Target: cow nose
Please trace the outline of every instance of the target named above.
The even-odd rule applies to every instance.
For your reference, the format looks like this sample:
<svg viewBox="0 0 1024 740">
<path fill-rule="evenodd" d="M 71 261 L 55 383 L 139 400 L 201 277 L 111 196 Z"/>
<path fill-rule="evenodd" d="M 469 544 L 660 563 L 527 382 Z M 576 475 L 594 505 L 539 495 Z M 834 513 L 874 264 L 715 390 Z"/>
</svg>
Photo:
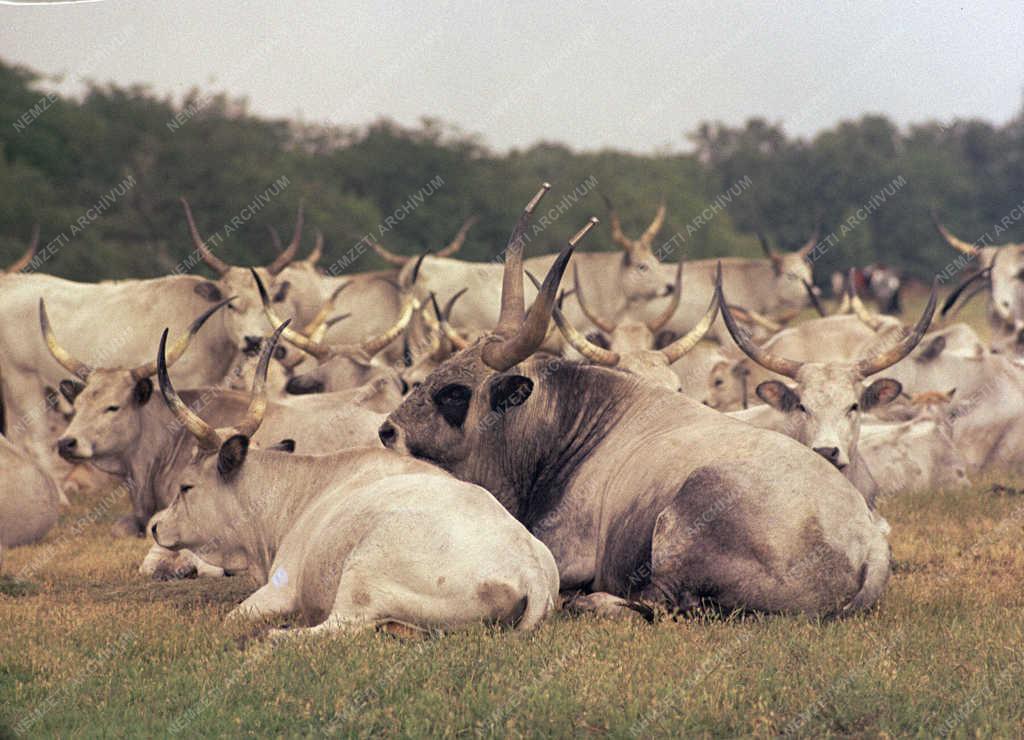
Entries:
<svg viewBox="0 0 1024 740">
<path fill-rule="evenodd" d="M 839 447 L 816 447 L 812 449 L 820 455 L 833 464 L 837 463 L 839 455 Z"/>
<path fill-rule="evenodd" d="M 74 451 L 77 446 L 77 442 L 76 438 L 66 437 L 58 439 L 58 452 L 61 457 L 67 459 L 74 457 Z"/>
<path fill-rule="evenodd" d="M 384 422 L 379 429 L 378 435 L 383 445 L 389 448 L 393 446 L 397 438 L 397 429 L 389 422 Z"/>
<path fill-rule="evenodd" d="M 242 351 L 247 354 L 256 354 L 260 349 L 262 338 L 258 336 L 244 335 L 245 346 Z"/>
</svg>

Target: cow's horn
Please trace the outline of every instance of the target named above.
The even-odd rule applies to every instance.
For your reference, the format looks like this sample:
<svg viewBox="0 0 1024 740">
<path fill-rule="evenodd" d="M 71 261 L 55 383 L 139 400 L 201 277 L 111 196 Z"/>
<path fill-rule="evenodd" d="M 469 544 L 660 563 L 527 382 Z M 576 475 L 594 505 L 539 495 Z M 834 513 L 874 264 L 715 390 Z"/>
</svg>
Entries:
<svg viewBox="0 0 1024 740">
<path fill-rule="evenodd" d="M 296 255 L 301 241 L 304 217 L 304 210 L 302 202 L 299 203 L 295 227 L 292 239 L 288 246 L 284 250 L 279 253 L 266 269 L 270 275 L 275 276 L 280 273 L 283 269 L 289 265 Z"/>
<path fill-rule="evenodd" d="M 648 329 L 653 333 L 657 333 L 675 315 L 681 300 L 683 261 L 679 260 L 677 267 L 673 293 L 669 303 L 661 314 L 654 319 L 647 322 Z"/>
<path fill-rule="evenodd" d="M 352 284 L 352 280 L 341 284 L 321 306 L 317 314 L 301 331 L 301 333 L 311 338 L 318 330 L 325 328 L 325 325 L 330 315 L 335 309 L 335 303 L 338 297 L 348 286 Z"/>
<path fill-rule="evenodd" d="M 494 332 L 500 335 L 509 335 L 518 331 L 521 327 L 524 317 L 523 273 L 522 269 L 524 240 L 526 229 L 533 211 L 551 187 L 550 183 L 544 182 L 522 211 L 506 244 L 499 318 Z"/>
<path fill-rule="evenodd" d="M 611 234 L 613 241 L 628 252 L 631 252 L 633 248 L 633 242 L 624 235 L 621 226 L 621 222 L 617 212 L 608 196 L 603 193 L 601 195 L 605 203 L 608 210 L 611 230 Z"/>
<path fill-rule="evenodd" d="M 449 257 L 456 253 L 460 250 L 464 243 L 469 230 L 479 219 L 475 216 L 470 216 L 462 225 L 451 242 L 435 254 L 439 257 Z"/>
<path fill-rule="evenodd" d="M 19 259 L 7 267 L 6 272 L 11 274 L 18 273 L 31 264 L 39 244 L 40 232 L 39 224 L 35 224 L 33 228 L 29 246 Z"/>
<path fill-rule="evenodd" d="M 304 261 L 312 267 L 316 267 L 317 264 L 322 257 L 324 245 L 324 236 L 321 230 L 317 229 L 315 233 L 315 240 L 313 249 Z"/>
<path fill-rule="evenodd" d="M 820 223 L 816 223 L 813 231 L 807 242 L 797 250 L 797 254 L 804 258 L 808 256 L 817 244 L 820 234 Z"/>
<path fill-rule="evenodd" d="M 212 315 L 236 298 L 234 296 L 226 299 L 209 308 L 193 321 L 186 332 L 180 336 L 166 353 L 166 360 L 168 367 L 172 366 L 185 352 L 193 338 Z M 152 376 L 157 370 L 156 361 L 151 361 L 142 364 L 130 370 L 130 374 L 133 380 L 137 381 Z"/>
<path fill-rule="evenodd" d="M 721 283 L 720 272 L 716 282 L 716 289 L 723 319 L 733 339 L 739 348 L 751 359 L 767 369 L 787 377 L 794 378 L 804 363 L 784 358 L 773 354 L 752 342 L 749 334 L 738 326 L 728 306 Z"/>
<path fill-rule="evenodd" d="M 214 255 L 205 243 L 200 235 L 188 202 L 184 197 L 180 197 L 180 201 L 184 209 L 189 230 L 195 249 L 206 264 L 217 273 L 222 276 L 230 270 L 230 265 Z"/>
<path fill-rule="evenodd" d="M 552 315 L 559 330 L 572 347 L 584 357 L 594 363 L 607 366 L 617 366 L 621 358 L 619 353 L 599 346 L 593 343 L 578 331 L 564 315 L 557 304 L 552 308 Z M 533 274 L 527 269 L 526 273 L 537 289 L 541 290 L 541 284 Z"/>
<path fill-rule="evenodd" d="M 435 314 L 440 329 L 443 334 L 456 350 L 461 350 L 466 348 L 469 344 L 450 324 L 450 318 L 453 307 L 458 298 L 467 292 L 468 288 L 462 288 L 449 299 L 443 311 L 440 310 L 436 299 L 436 295 L 432 292 L 431 299 Z"/>
<path fill-rule="evenodd" d="M 577 302 L 581 310 L 588 320 L 596 326 L 602 331 L 609 334 L 615 331 L 617 325 L 599 316 L 595 313 L 590 311 L 585 300 L 578 273 L 577 265 L 574 262 L 573 269 L 573 274 L 574 286 Z"/>
<path fill-rule="evenodd" d="M 551 267 L 520 328 L 513 336 L 506 338 L 500 333 L 489 337 L 481 352 L 482 359 L 489 367 L 500 372 L 506 370 L 530 356 L 544 341 L 548 333 L 551 315 L 560 281 L 577 244 L 599 220 L 592 217 L 588 223 L 571 238 Z M 519 270 L 518 288 L 520 302 L 522 298 L 522 262 L 520 254 L 518 259 L 512 259 L 515 269 Z M 509 260 L 505 260 L 506 277 L 509 270 Z"/>
<path fill-rule="evenodd" d="M 376 241 L 371 241 L 370 246 L 380 257 L 390 264 L 401 267 L 408 263 L 412 258 L 396 254 L 388 250 Z"/>
<path fill-rule="evenodd" d="M 709 305 L 704 315 L 696 325 L 686 334 L 665 347 L 661 351 L 670 365 L 674 363 L 691 350 L 700 342 L 710 329 L 716 318 L 721 300 L 720 294 L 721 290 L 720 264 L 717 269 L 715 290 Z"/>
<path fill-rule="evenodd" d="M 400 335 L 411 319 L 417 303 L 410 298 L 404 302 L 401 313 L 392 326 L 382 333 L 374 337 L 369 338 L 360 343 L 360 347 L 371 356 L 375 355 L 386 347 Z"/>
<path fill-rule="evenodd" d="M 940 236 L 953 248 L 967 255 L 976 256 L 979 252 L 978 248 L 956 237 L 947 229 L 941 224 L 934 210 L 931 210 L 930 215 L 933 224 Z"/>
<path fill-rule="evenodd" d="M 92 370 L 90 366 L 76 359 L 59 344 L 50 324 L 46 310 L 44 298 L 39 299 L 39 318 L 42 334 L 47 347 L 54 358 L 59 364 L 82 381 L 86 381 Z"/>
<path fill-rule="evenodd" d="M 974 282 L 980 280 L 987 280 L 990 278 L 991 268 L 986 268 L 976 272 L 958 285 L 950 294 L 946 299 L 940 309 L 940 315 L 945 317 L 947 313 L 967 288 Z M 978 287 L 982 290 L 990 286 L 984 283 Z M 973 291 L 971 297 L 975 296 L 978 291 Z M 965 299 L 964 303 L 968 302 Z"/>
<path fill-rule="evenodd" d="M 285 328 L 282 335 L 286 341 L 323 362 L 332 356 L 332 350 L 322 343 L 314 340 L 291 328 Z M 249 268 L 257 285 L 265 314 L 271 326 L 278 327 L 284 324 L 272 309 L 271 303 L 265 287 L 263 283 L 255 269 Z"/>
<path fill-rule="evenodd" d="M 648 227 L 643 233 L 638 241 L 645 247 L 649 248 L 657 234 L 663 226 L 666 214 L 666 205 L 663 200 L 659 205 L 653 220 Z"/>
<path fill-rule="evenodd" d="M 929 300 L 920 318 L 912 331 L 894 347 L 873 357 L 860 360 L 857 364 L 857 368 L 862 377 L 867 377 L 887 368 L 903 359 L 914 349 L 926 332 L 931 322 L 936 307 L 937 297 L 937 278 L 933 283 Z"/>
<path fill-rule="evenodd" d="M 168 374 L 166 356 L 166 343 L 168 335 L 168 329 L 164 329 L 160 340 L 156 364 L 157 370 L 158 383 L 165 402 L 172 413 L 179 421 L 197 440 L 201 448 L 207 450 L 217 450 L 220 446 L 221 440 L 215 429 L 207 423 L 187 406 L 174 389 Z"/>
<path fill-rule="evenodd" d="M 813 286 L 805 279 L 801 278 L 801 281 L 812 305 L 820 317 L 825 317 L 827 314 L 816 294 Z"/>
<path fill-rule="evenodd" d="M 853 311 L 859 320 L 874 331 L 879 331 L 884 324 L 881 318 L 872 314 L 862 302 L 856 289 L 854 268 L 850 268 L 848 275 L 847 285 L 848 287 L 847 291 L 850 299 L 850 305 Z"/>
<path fill-rule="evenodd" d="M 240 424 L 236 428 L 238 433 L 250 438 L 255 434 L 262 422 L 267 408 L 267 396 L 266 385 L 269 363 L 282 332 L 287 329 L 290 319 L 278 326 L 268 340 L 263 342 L 263 345 L 254 376 L 250 403 L 245 416 Z"/>
</svg>

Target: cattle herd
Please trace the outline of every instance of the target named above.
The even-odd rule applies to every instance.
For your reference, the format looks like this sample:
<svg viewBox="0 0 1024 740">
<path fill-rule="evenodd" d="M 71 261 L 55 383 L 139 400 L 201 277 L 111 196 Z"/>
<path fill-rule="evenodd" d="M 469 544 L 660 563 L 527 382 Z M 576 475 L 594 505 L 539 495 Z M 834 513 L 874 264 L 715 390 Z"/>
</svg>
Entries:
<svg viewBox="0 0 1024 740">
<path fill-rule="evenodd" d="M 962 282 L 947 298 L 936 323 L 937 285 L 911 326 L 892 315 L 897 278 L 872 267 L 880 312 L 858 295 L 864 272 L 851 274 L 828 316 L 813 287 L 814 238 L 792 253 L 765 247 L 765 257 L 661 263 L 653 246 L 666 216 L 664 204 L 639 238 L 627 238 L 611 203 L 607 203 L 615 252 L 575 251 L 598 220 L 592 217 L 560 252 L 523 258 L 532 216 L 550 186 L 545 183 L 525 207 L 504 250 L 486 264 L 456 258 L 473 222 L 467 220 L 446 247 L 411 259 L 372 245 L 392 269 L 333 277 L 318 270 L 323 236 L 307 259 L 296 259 L 304 231 L 301 207 L 292 239 L 269 265 L 253 269 L 228 265 L 208 248 L 184 199 L 185 221 L 196 252 L 217 278 L 178 274 L 155 279 L 77 283 L 26 270 L 37 242 L 0 277 L 0 552 L 44 538 L 68 500 L 120 485 L 132 505 L 113 532 L 153 540 L 140 571 L 157 578 L 249 574 L 260 586 L 229 615 L 234 620 L 302 612 L 309 627 L 275 631 L 275 636 L 373 627 L 402 634 L 492 621 L 530 630 L 557 608 L 613 616 L 709 607 L 838 617 L 877 604 L 890 577 L 889 525 L 876 509 L 877 497 L 911 489 L 968 486 L 972 476 L 1013 474 L 1024 457 L 1024 245 L 976 248 L 935 222 L 942 239 L 958 251 Z M 955 319 L 954 306 L 987 289 L 991 342 Z M 809 305 L 822 316 L 793 323 Z"/>
</svg>

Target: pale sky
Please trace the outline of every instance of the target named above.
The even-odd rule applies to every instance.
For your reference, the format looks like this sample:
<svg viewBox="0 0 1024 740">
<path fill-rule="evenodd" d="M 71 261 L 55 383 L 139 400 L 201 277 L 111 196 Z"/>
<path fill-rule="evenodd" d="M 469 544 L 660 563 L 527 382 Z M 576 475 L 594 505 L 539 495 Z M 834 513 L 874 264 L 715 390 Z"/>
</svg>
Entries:
<svg viewBox="0 0 1024 740">
<path fill-rule="evenodd" d="M 1024 3 L 1020 0 L 830 2 L 826 0 L 764 2 L 472 3 L 398 0 L 360 4 L 322 0 L 248 0 L 241 2 L 203 0 L 102 0 L 88 4 L 14 7 L 0 3 L 0 58 L 67 78 L 57 89 L 77 92 L 83 79 L 148 84 L 156 93 L 180 96 L 193 86 L 247 96 L 255 114 L 355 126 L 385 116 L 412 126 L 423 116 L 436 117 L 476 134 L 497 151 L 555 139 L 583 149 L 616 148 L 643 152 L 688 149 L 685 134 L 706 119 L 737 125 L 755 114 L 783 124 L 789 133 L 807 135 L 868 112 L 883 112 L 900 124 L 974 116 L 1002 123 L 1021 109 L 1024 93 Z"/>
</svg>

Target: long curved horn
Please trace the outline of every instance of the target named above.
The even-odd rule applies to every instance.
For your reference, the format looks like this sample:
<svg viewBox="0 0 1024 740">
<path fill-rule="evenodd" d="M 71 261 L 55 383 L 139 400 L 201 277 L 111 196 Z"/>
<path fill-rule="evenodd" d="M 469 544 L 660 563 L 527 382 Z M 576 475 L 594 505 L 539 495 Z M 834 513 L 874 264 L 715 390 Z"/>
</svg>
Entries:
<svg viewBox="0 0 1024 740">
<path fill-rule="evenodd" d="M 989 288 L 989 287 L 986 283 L 982 283 L 975 286 L 959 303 L 954 310 L 944 317 L 945 318 L 950 321 L 956 318 L 964 307 L 980 293 Z"/>
<path fill-rule="evenodd" d="M 267 397 L 266 384 L 269 362 L 275 348 L 283 331 L 287 329 L 290 319 L 278 326 L 268 340 L 264 342 L 255 372 L 251 394 L 251 399 L 245 417 L 236 427 L 238 433 L 250 438 L 256 433 L 263 420 L 267 406 Z"/>
<path fill-rule="evenodd" d="M 628 239 L 622 231 L 620 219 L 611 201 L 603 192 L 601 196 L 605 203 L 608 210 L 611 230 L 611 234 L 613 241 L 628 252 L 632 251 L 633 245 L 632 240 Z"/>
<path fill-rule="evenodd" d="M 570 239 L 568 244 L 561 252 L 549 270 L 542 285 L 517 333 L 507 339 L 498 334 L 488 338 L 488 342 L 482 348 L 481 357 L 488 366 L 500 372 L 506 370 L 529 357 L 544 341 L 547 335 L 552 311 L 560 282 L 568 263 L 577 244 L 599 221 L 595 217 L 591 217 L 590 221 Z M 520 270 L 519 279 L 520 298 L 522 289 L 522 264 L 521 259 L 515 260 L 516 268 Z"/>
<path fill-rule="evenodd" d="M 701 341 L 710 329 L 716 319 L 719 308 L 720 274 L 716 276 L 716 290 L 705 313 L 700 320 L 687 334 L 661 349 L 669 365 L 673 364 L 690 351 Z"/>
<path fill-rule="evenodd" d="M 335 309 L 335 303 L 339 295 L 348 287 L 352 284 L 352 280 L 341 284 L 321 306 L 314 318 L 301 330 L 301 333 L 309 337 L 322 328 L 326 328 L 325 325 L 328 319 Z"/>
<path fill-rule="evenodd" d="M 191 433 L 198 441 L 201 449 L 208 450 L 215 450 L 219 448 L 222 441 L 216 430 L 185 404 L 175 390 L 170 380 L 167 369 L 166 348 L 168 329 L 164 329 L 160 340 L 156 364 L 158 381 L 161 393 L 169 409 L 187 431 Z"/>
<path fill-rule="evenodd" d="M 31 264 L 39 244 L 40 232 L 39 224 L 35 224 L 32 231 L 29 246 L 20 258 L 6 268 L 6 272 L 10 274 L 18 273 Z"/>
<path fill-rule="evenodd" d="M 940 310 L 940 316 L 945 317 L 950 308 L 954 305 L 966 288 L 976 281 L 982 279 L 989 281 L 991 273 L 991 267 L 976 272 L 966 279 L 962 281 L 946 299 L 943 304 Z M 988 285 L 983 285 L 982 288 L 988 287 Z"/>
<path fill-rule="evenodd" d="M 313 249 L 304 261 L 312 267 L 316 267 L 317 264 L 322 257 L 324 245 L 324 236 L 321 230 L 317 229 L 315 233 L 315 241 Z"/>
<path fill-rule="evenodd" d="M 933 283 L 929 300 L 920 318 L 912 331 L 894 347 L 873 357 L 860 360 L 857 364 L 857 369 L 864 378 L 881 371 L 898 362 L 908 355 L 914 349 L 926 332 L 931 322 L 937 304 L 937 288 L 938 282 L 936 278 Z"/>
<path fill-rule="evenodd" d="M 494 332 L 501 336 L 518 332 L 523 322 L 525 306 L 523 288 L 523 242 L 530 217 L 536 207 L 551 187 L 550 183 L 544 182 L 522 211 L 506 244 L 499 318 Z"/>
<path fill-rule="evenodd" d="M 669 303 L 660 315 L 654 319 L 647 322 L 647 327 L 652 333 L 656 333 L 675 315 L 681 300 L 682 273 L 683 269 L 683 261 L 679 260 L 677 267 L 673 293 Z"/>
<path fill-rule="evenodd" d="M 292 239 L 288 246 L 274 258 L 274 259 L 266 268 L 270 275 L 275 276 L 291 263 L 297 253 L 301 240 L 304 218 L 304 207 L 302 202 L 299 203 L 295 227 Z"/>
<path fill-rule="evenodd" d="M 431 299 L 438 324 L 443 334 L 456 350 L 462 350 L 469 346 L 469 342 L 464 339 L 450 324 L 449 320 L 451 313 L 453 307 L 458 298 L 467 292 L 468 288 L 463 288 L 452 296 L 447 302 L 443 312 L 439 308 L 435 294 L 431 292 Z"/>
<path fill-rule="evenodd" d="M 285 328 L 282 335 L 286 341 L 322 362 L 332 357 L 332 350 L 327 346 L 290 328 Z M 286 323 L 280 320 L 272 308 L 269 296 L 263 283 L 255 269 L 249 268 L 256 282 L 265 314 L 271 326 L 278 327 Z"/>
<path fill-rule="evenodd" d="M 849 268 L 847 284 L 848 287 L 847 292 L 850 298 L 850 305 L 853 311 L 858 318 L 863 323 L 876 332 L 880 330 L 884 324 L 880 317 L 871 314 L 862 302 L 856 289 L 855 281 L 854 268 Z"/>
<path fill-rule="evenodd" d="M 401 312 L 394 324 L 382 333 L 374 337 L 369 338 L 361 342 L 359 346 L 372 357 L 386 347 L 400 335 L 411 319 L 416 305 L 415 300 L 406 300 Z"/>
<path fill-rule="evenodd" d="M 587 319 L 605 333 L 609 334 L 615 331 L 617 324 L 602 318 L 595 313 L 590 311 L 585 301 L 578 273 L 577 265 L 573 263 L 573 273 L 574 287 L 578 305 Z"/>
<path fill-rule="evenodd" d="M 733 313 L 734 317 L 745 323 L 755 324 L 775 334 L 783 329 L 783 325 L 756 311 L 733 304 L 731 304 L 730 309 Z"/>
<path fill-rule="evenodd" d="M 415 285 L 417 281 L 425 257 L 429 255 L 431 250 L 426 250 L 416 258 L 416 261 L 413 267 L 410 278 L 410 285 Z"/>
<path fill-rule="evenodd" d="M 931 220 L 938 233 L 953 248 L 967 255 L 976 256 L 980 250 L 973 245 L 966 242 L 956 237 L 943 226 L 939 221 L 937 215 L 934 211 L 930 211 Z"/>
<path fill-rule="evenodd" d="M 267 228 L 273 245 L 278 252 L 283 251 L 284 247 L 282 242 L 280 236 L 276 230 L 272 225 L 268 225 Z"/>
<path fill-rule="evenodd" d="M 666 214 L 666 205 L 663 200 L 659 205 L 653 220 L 638 240 L 640 243 L 649 248 L 660 230 L 663 226 Z"/>
<path fill-rule="evenodd" d="M 801 281 L 812 305 L 821 318 L 827 315 L 819 299 L 814 290 L 814 287 L 805 279 L 801 278 Z"/>
<path fill-rule="evenodd" d="M 230 270 L 230 265 L 214 255 L 205 243 L 200 235 L 188 202 L 184 197 L 179 198 L 184 209 L 190 235 L 192 239 L 195 249 L 206 264 L 218 274 L 222 276 Z"/>
<path fill-rule="evenodd" d="M 369 246 L 383 259 L 390 264 L 401 267 L 408 263 L 413 258 L 399 255 L 388 250 L 375 241 L 371 241 Z"/>
<path fill-rule="evenodd" d="M 449 257 L 456 253 L 460 250 L 464 243 L 469 230 L 479 219 L 475 216 L 470 216 L 462 225 L 451 242 L 435 254 L 439 257 Z"/>
<path fill-rule="evenodd" d="M 44 298 L 39 299 L 39 318 L 42 334 L 47 347 L 54 358 L 60 365 L 84 382 L 88 377 L 92 370 L 90 366 L 76 359 L 60 345 L 53 331 L 46 311 Z"/>
<path fill-rule="evenodd" d="M 552 315 L 559 330 L 568 343 L 585 358 L 594 363 L 607 366 L 617 366 L 621 358 L 619 353 L 599 346 L 589 341 L 584 335 L 580 333 L 564 315 L 556 302 L 552 310 Z M 539 292 L 542 283 L 527 269 L 526 274 Z"/>
<path fill-rule="evenodd" d="M 716 286 L 716 293 L 719 299 L 719 304 L 723 319 L 730 334 L 737 345 L 748 357 L 763 367 L 786 377 L 794 378 L 804 363 L 774 355 L 761 347 L 753 343 L 748 333 L 738 326 L 728 306 L 719 276 Z"/>
<path fill-rule="evenodd" d="M 193 338 L 212 315 L 236 298 L 232 296 L 223 300 L 209 308 L 193 321 L 186 332 L 180 336 L 166 353 L 166 360 L 168 367 L 173 365 L 185 352 Z M 149 377 L 156 373 L 157 367 L 155 360 L 142 364 L 130 370 L 131 378 L 136 381 Z"/>
</svg>

